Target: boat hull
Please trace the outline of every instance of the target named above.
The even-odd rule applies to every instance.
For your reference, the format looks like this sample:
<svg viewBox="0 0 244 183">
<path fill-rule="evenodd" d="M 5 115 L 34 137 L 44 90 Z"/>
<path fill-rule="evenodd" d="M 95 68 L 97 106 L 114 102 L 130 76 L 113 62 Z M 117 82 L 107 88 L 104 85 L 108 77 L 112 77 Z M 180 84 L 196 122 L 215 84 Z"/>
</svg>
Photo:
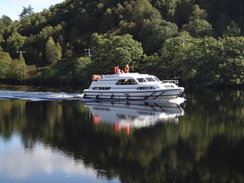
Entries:
<svg viewBox="0 0 244 183">
<path fill-rule="evenodd" d="M 174 99 L 180 96 L 184 90 L 183 88 L 178 88 L 176 89 L 168 89 L 145 91 L 127 91 L 129 92 L 122 91 L 103 91 L 101 92 L 85 90 L 84 92 L 84 96 L 82 96 L 86 99 L 109 99 L 128 100 L 155 100 L 170 99 Z"/>
</svg>

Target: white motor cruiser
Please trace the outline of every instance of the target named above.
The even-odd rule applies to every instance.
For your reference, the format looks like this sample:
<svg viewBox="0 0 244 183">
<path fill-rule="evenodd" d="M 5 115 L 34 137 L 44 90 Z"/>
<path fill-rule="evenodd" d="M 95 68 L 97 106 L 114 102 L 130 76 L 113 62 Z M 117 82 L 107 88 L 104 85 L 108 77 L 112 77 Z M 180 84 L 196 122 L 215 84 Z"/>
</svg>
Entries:
<svg viewBox="0 0 244 183">
<path fill-rule="evenodd" d="M 122 74 L 100 75 L 93 75 L 93 80 L 89 88 L 84 90 L 83 98 L 88 99 L 107 99 L 130 100 L 153 100 L 170 99 L 174 99 L 181 96 L 185 88 L 178 86 L 178 80 L 165 80 L 161 81 L 155 76 L 146 74 L 132 73 L 124 73 Z"/>
</svg>

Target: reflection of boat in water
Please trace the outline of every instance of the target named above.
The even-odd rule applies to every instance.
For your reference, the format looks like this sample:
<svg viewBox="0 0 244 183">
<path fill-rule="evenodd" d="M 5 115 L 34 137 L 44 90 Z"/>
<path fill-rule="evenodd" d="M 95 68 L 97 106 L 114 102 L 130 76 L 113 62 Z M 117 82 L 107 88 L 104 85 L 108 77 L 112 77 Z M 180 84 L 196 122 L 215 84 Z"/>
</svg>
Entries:
<svg viewBox="0 0 244 183">
<path fill-rule="evenodd" d="M 116 102 L 86 102 L 85 105 L 88 106 L 91 113 L 93 117 L 93 122 L 97 124 L 100 123 L 108 123 L 120 128 L 132 127 L 137 128 L 151 126 L 158 122 L 166 121 L 173 122 L 177 122 L 179 121 L 178 117 L 184 115 L 184 110 L 178 105 L 174 103 L 148 103 L 137 101 L 132 101 L 128 102 L 122 101 Z"/>
<path fill-rule="evenodd" d="M 146 74 L 132 73 L 123 73 L 125 74 L 101 75 L 93 75 L 93 81 L 88 89 L 84 89 L 84 96 L 83 94 L 84 99 L 103 99 L 136 100 L 153 100 L 170 99 L 174 99 L 180 97 L 185 88 L 178 86 L 178 80 L 167 80 L 161 81 L 155 76 Z"/>
</svg>

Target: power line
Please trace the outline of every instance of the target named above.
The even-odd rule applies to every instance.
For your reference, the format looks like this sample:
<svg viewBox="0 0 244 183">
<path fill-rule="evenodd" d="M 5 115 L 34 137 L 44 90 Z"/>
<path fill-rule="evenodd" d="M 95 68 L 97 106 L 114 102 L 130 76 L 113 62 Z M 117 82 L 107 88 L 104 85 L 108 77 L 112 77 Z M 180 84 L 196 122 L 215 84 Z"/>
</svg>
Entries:
<svg viewBox="0 0 244 183">
<path fill-rule="evenodd" d="M 47 52 L 43 51 L 31 51 L 19 50 L 17 51 L 5 51 L 8 53 L 21 53 L 32 54 L 36 54 L 40 53 L 44 54 Z M 92 57 L 91 51 L 94 49 L 89 48 L 87 49 L 75 49 L 71 51 L 78 52 L 86 52 L 88 57 Z"/>
<path fill-rule="evenodd" d="M 20 53 L 21 54 L 26 52 L 24 51 L 16 51 L 16 53 Z"/>
</svg>

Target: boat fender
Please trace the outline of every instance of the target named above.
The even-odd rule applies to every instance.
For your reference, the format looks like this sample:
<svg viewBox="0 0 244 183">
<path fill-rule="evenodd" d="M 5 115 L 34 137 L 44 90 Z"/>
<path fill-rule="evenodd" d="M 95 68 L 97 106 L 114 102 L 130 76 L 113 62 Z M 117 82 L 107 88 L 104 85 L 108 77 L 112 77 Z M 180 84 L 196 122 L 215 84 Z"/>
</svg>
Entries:
<svg viewBox="0 0 244 183">
<path fill-rule="evenodd" d="M 114 130 L 118 132 L 121 131 L 122 127 L 121 129 L 121 124 L 117 123 L 119 124 L 115 124 L 114 128 L 116 129 Z"/>
<path fill-rule="evenodd" d="M 186 99 L 186 94 L 183 94 L 183 97 L 186 101 L 187 97 Z"/>
<path fill-rule="evenodd" d="M 93 81 L 97 81 L 101 79 L 102 78 L 98 75 L 92 75 L 92 79 Z"/>
<path fill-rule="evenodd" d="M 128 124 L 126 127 L 126 134 L 129 135 L 130 133 L 130 126 Z"/>
</svg>

